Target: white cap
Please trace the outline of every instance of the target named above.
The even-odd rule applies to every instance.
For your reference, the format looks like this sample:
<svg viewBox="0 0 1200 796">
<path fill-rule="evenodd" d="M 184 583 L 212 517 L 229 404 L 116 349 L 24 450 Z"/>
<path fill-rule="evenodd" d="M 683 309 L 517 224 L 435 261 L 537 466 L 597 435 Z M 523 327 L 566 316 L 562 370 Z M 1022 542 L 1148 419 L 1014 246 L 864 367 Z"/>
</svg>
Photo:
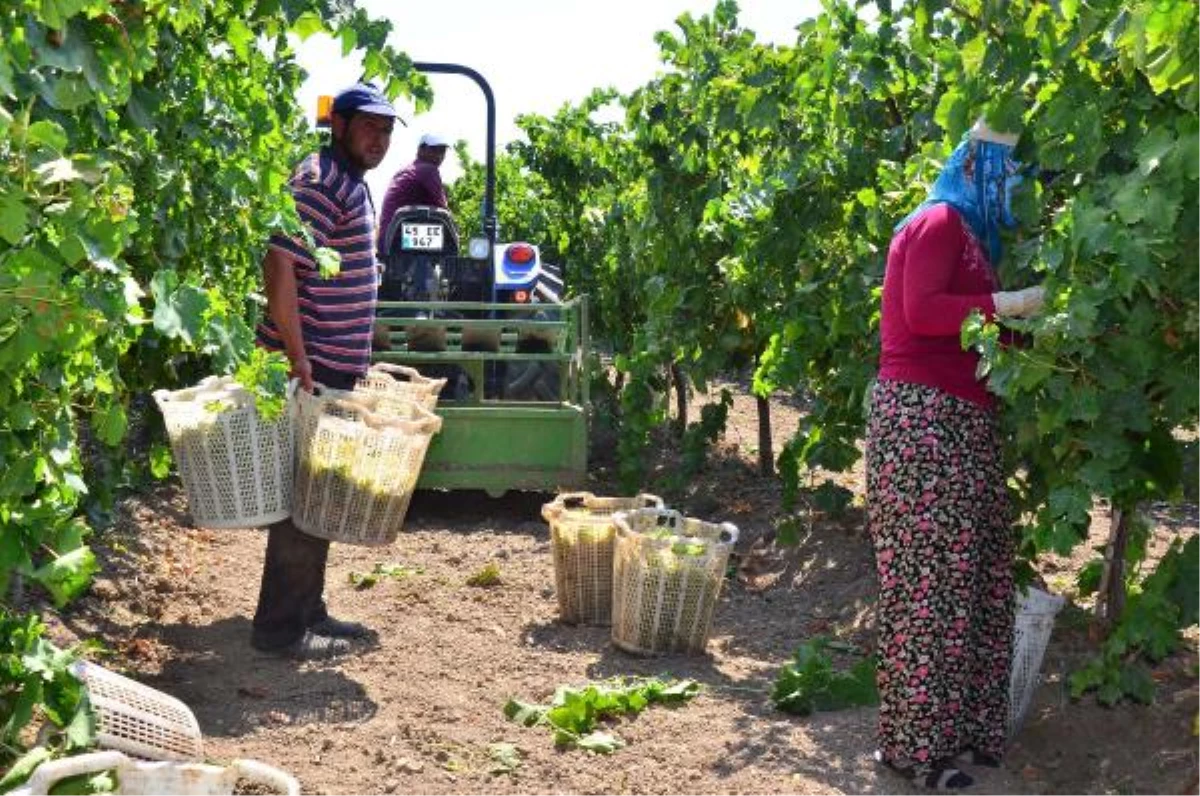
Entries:
<svg viewBox="0 0 1200 796">
<path fill-rule="evenodd" d="M 451 145 L 450 139 L 438 133 L 425 133 L 419 138 L 419 146 L 438 147 L 447 147 Z"/>
<path fill-rule="evenodd" d="M 986 141 L 1008 146 L 1015 147 L 1019 138 L 1019 133 L 1003 133 L 993 130 L 982 117 L 975 122 L 970 132 L 970 137 L 975 140 Z"/>
</svg>

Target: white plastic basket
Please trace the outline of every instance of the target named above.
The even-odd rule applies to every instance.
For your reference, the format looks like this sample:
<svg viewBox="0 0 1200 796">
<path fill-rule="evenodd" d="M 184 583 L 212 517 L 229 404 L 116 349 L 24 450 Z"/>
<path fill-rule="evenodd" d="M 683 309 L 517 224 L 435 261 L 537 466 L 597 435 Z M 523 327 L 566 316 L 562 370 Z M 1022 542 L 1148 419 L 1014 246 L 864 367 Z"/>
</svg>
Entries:
<svg viewBox="0 0 1200 796">
<path fill-rule="evenodd" d="M 646 655 L 675 653 L 702 654 L 707 643 L 713 616 L 723 582 L 730 552 L 738 537 L 738 529 L 730 523 L 717 524 L 683 516 L 678 512 L 665 509 L 640 509 L 616 514 L 613 519 L 617 530 L 614 552 L 612 630 L 612 642 L 625 651 Z"/>
<path fill-rule="evenodd" d="M 293 476 L 293 415 L 290 397 L 296 387 L 290 385 L 288 408 L 274 421 L 266 421 L 258 414 L 253 395 L 230 377 L 207 377 L 194 387 L 175 391 L 157 390 L 152 394 L 162 413 L 176 465 L 184 487 L 193 521 L 198 527 L 215 528 L 261 527 L 289 517 Z"/>
<path fill-rule="evenodd" d="M 1015 618 L 1008 721 L 1008 737 L 1013 737 L 1021 727 L 1040 679 L 1040 669 L 1057 614 L 1065 603 L 1065 599 L 1030 586 L 1026 592 L 1018 594 Z"/>
<path fill-rule="evenodd" d="M 542 516 L 550 524 L 555 578 L 555 587 L 561 621 L 574 624 L 611 625 L 613 569 L 613 550 L 616 531 L 613 519 L 614 513 L 642 508 L 664 508 L 662 499 L 652 494 L 640 494 L 634 497 L 598 497 L 589 492 L 573 492 L 560 495 L 542 507 Z"/>
<path fill-rule="evenodd" d="M 377 396 L 381 399 L 374 409 L 386 413 L 392 401 L 414 400 L 426 409 L 432 411 L 437 403 L 440 392 L 446 383 L 446 379 L 437 379 L 425 377 L 414 368 L 388 363 L 378 363 L 371 366 L 365 376 L 357 382 L 353 393 L 367 393 Z"/>
<path fill-rule="evenodd" d="M 391 544 L 401 529 L 432 436 L 441 429 L 442 419 L 412 401 L 390 407 L 387 412 L 374 413 L 364 404 L 353 399 L 332 398 L 321 391 L 314 395 L 302 391 L 297 394 L 297 457 L 292 519 L 298 529 L 313 536 L 354 545 L 375 546 Z"/>
<path fill-rule="evenodd" d="M 50 793 L 53 786 L 68 777 L 97 774 L 112 770 L 116 776 L 116 790 L 112 793 L 129 795 L 178 794 L 189 796 L 216 796 L 233 794 L 239 783 L 253 786 L 253 790 L 243 792 L 286 794 L 296 796 L 300 793 L 299 783 L 294 777 L 276 768 L 254 760 L 235 760 L 228 766 L 191 762 L 148 762 L 134 760 L 118 751 L 101 751 L 42 763 L 33 773 L 25 786 L 13 792 L 14 796 L 40 796 Z"/>
<path fill-rule="evenodd" d="M 103 748 L 117 750 L 136 756 L 153 760 L 190 761 L 203 759 L 203 742 L 197 720 L 188 706 L 176 698 L 92 663 L 80 660 L 71 665 L 71 671 L 84 685 L 97 717 L 97 742 Z"/>
</svg>

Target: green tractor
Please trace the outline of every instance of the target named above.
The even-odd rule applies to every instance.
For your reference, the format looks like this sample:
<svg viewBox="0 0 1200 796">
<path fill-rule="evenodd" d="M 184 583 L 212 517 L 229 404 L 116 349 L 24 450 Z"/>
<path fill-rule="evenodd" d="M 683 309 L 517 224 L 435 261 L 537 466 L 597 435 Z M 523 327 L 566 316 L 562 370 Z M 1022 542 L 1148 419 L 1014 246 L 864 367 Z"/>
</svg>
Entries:
<svg viewBox="0 0 1200 796">
<path fill-rule="evenodd" d="M 577 488 L 586 477 L 589 404 L 587 297 L 564 300 L 561 270 L 542 261 L 538 246 L 524 242 L 498 243 L 495 207 L 495 114 L 492 90 L 478 72 L 455 64 L 415 63 L 420 72 L 460 74 L 474 80 L 484 92 L 487 111 L 486 177 L 481 234 L 470 238 L 463 253 L 458 229 L 452 216 L 441 208 L 414 206 L 399 209 L 383 234 L 380 255 L 384 268 L 380 291 L 378 345 L 373 360 L 411 366 L 427 376 L 448 379 L 436 409 L 445 422 L 427 452 L 418 489 L 481 489 L 496 497 L 510 490 L 547 491 Z"/>
</svg>

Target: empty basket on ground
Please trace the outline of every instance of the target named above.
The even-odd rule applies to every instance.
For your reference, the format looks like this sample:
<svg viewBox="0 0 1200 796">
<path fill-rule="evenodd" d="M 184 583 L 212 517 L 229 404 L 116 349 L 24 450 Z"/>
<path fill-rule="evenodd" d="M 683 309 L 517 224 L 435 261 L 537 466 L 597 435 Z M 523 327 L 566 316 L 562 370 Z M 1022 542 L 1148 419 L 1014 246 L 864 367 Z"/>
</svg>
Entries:
<svg viewBox="0 0 1200 796">
<path fill-rule="evenodd" d="M 621 649 L 638 654 L 703 653 L 707 641 L 713 615 L 724 577 L 730 552 L 737 539 L 738 531 L 733 524 L 704 522 L 667 509 L 641 509 L 615 514 L 616 537 L 614 553 L 612 640 Z"/>
<path fill-rule="evenodd" d="M 1014 736 L 1021 726 L 1039 681 L 1041 664 L 1053 627 L 1056 616 L 1065 603 L 1065 599 L 1030 586 L 1026 593 L 1018 593 L 1015 619 L 1008 724 L 1008 737 Z"/>
<path fill-rule="evenodd" d="M 97 718 L 97 741 L 100 747 L 121 751 L 139 757 L 154 760 L 189 761 L 203 759 L 202 736 L 195 716 L 185 703 L 174 697 L 87 661 L 77 661 L 71 665 L 71 671 L 84 685 Z"/>
<path fill-rule="evenodd" d="M 292 519 L 297 528 L 313 536 L 355 545 L 378 546 L 393 542 L 400 530 L 432 436 L 441 429 L 442 419 L 412 401 L 390 407 L 387 414 L 370 410 L 369 403 L 302 392 L 297 394 L 297 463 Z"/>
<path fill-rule="evenodd" d="M 613 549 L 616 530 L 612 520 L 615 512 L 646 508 L 663 508 L 663 502 L 660 497 L 642 493 L 634 497 L 598 497 L 588 492 L 564 493 L 542 507 L 542 516 L 550 524 L 556 589 L 560 618 L 563 622 L 602 625 L 611 624 L 613 560 Z"/>
<path fill-rule="evenodd" d="M 37 768 L 24 787 L 14 792 L 14 796 L 38 796 L 51 793 L 54 786 L 68 777 L 93 775 L 111 771 L 115 774 L 115 790 L 106 791 L 117 794 L 180 794 L 186 796 L 212 796 L 240 793 L 299 795 L 300 791 L 298 781 L 289 774 L 261 762 L 250 760 L 235 760 L 227 766 L 195 762 L 149 762 L 134 760 L 117 751 L 102 751 L 46 762 Z"/>
<path fill-rule="evenodd" d="M 268 421 L 258 413 L 253 394 L 229 377 L 207 377 L 194 387 L 175 391 L 158 390 L 152 394 L 165 420 L 166 431 L 195 525 L 210 528 L 256 527 L 273 523 L 290 516 L 293 475 L 293 424 L 291 400 L 280 417 Z"/>
<path fill-rule="evenodd" d="M 437 379 L 425 377 L 416 370 L 410 367 L 386 363 L 379 363 L 372 366 L 364 377 L 358 381 L 354 389 L 355 393 L 368 393 L 378 397 L 381 401 L 375 405 L 375 411 L 387 412 L 392 401 L 414 400 L 425 409 L 432 411 L 437 403 L 440 392 L 445 385 L 447 379 Z"/>
</svg>

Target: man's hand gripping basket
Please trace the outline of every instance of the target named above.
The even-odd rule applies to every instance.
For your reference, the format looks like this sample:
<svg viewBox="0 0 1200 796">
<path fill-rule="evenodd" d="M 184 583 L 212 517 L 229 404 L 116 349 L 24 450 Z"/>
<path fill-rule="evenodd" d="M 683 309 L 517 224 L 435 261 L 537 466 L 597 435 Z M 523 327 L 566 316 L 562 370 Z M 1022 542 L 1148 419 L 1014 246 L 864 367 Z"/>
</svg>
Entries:
<svg viewBox="0 0 1200 796">
<path fill-rule="evenodd" d="M 211 528 L 262 527 L 290 516 L 293 479 L 293 416 L 291 399 L 279 418 L 265 420 L 257 409 L 253 394 L 229 377 L 208 377 L 194 387 L 175 391 L 158 390 L 152 394 L 163 416 L 171 447 L 195 526 Z"/>
<path fill-rule="evenodd" d="M 292 519 L 297 528 L 313 536 L 350 544 L 378 547 L 393 542 L 400 531 L 432 436 L 441 429 L 442 419 L 412 401 L 394 404 L 382 412 L 374 411 L 369 395 L 365 401 L 330 397 L 319 389 L 317 394 L 297 393 L 297 464 Z"/>
<path fill-rule="evenodd" d="M 638 654 L 703 653 L 709 635 L 712 618 L 724 578 L 730 552 L 738 537 L 738 529 L 730 523 L 717 524 L 686 517 L 677 512 L 663 509 L 642 509 L 615 514 L 616 540 L 614 555 L 612 641 L 619 648 Z"/>
<path fill-rule="evenodd" d="M 550 524 L 557 599 L 561 621 L 574 624 L 611 625 L 613 569 L 613 550 L 616 531 L 612 516 L 617 512 L 645 508 L 663 508 L 663 501 L 655 495 L 643 494 L 631 498 L 613 497 L 598 497 L 588 492 L 564 493 L 542 507 L 543 518 Z"/>
</svg>

